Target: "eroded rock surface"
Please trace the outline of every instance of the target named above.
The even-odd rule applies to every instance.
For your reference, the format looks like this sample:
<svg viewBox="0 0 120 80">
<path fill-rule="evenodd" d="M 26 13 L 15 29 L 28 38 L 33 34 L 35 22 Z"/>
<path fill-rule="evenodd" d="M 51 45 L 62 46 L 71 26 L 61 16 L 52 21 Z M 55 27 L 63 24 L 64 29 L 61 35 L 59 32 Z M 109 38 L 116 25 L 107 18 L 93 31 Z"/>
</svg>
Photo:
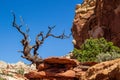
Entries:
<svg viewBox="0 0 120 80">
<path fill-rule="evenodd" d="M 79 65 L 79 62 L 77 60 L 64 58 L 60 57 L 50 57 L 52 58 L 48 58 L 43 61 L 43 63 L 38 66 L 38 71 L 32 71 L 29 73 L 25 75 L 28 79 L 46 79 L 51 80 L 49 79 L 60 80 L 73 80 L 77 77 L 76 76 L 74 68 L 78 65 Z"/>
<path fill-rule="evenodd" d="M 84 3 L 82 4 L 78 4 L 76 7 L 75 13 L 76 11 L 75 16 L 73 23 L 72 29 L 73 39 L 74 37 L 73 43 L 75 47 L 76 48 L 80 48 L 80 46 L 84 41 L 85 39 L 89 38 L 88 32 L 89 28 L 88 25 L 89 27 L 88 21 L 90 21 L 94 19 L 95 17 L 96 16 L 90 17 L 94 14 L 95 2 L 97 1 L 93 0 L 89 1 L 91 0 L 84 0 Z M 92 22 L 91 23 L 93 26 Z"/>
<path fill-rule="evenodd" d="M 75 48 L 78 48 L 79 49 L 81 44 L 87 39 L 91 37 L 96 38 L 98 38 L 103 37 L 109 41 L 115 42 L 114 43 L 114 44 L 120 47 L 120 36 L 119 38 L 120 34 L 120 0 L 110 0 L 112 1 L 106 0 L 84 0 L 84 3 L 83 4 L 79 4 L 76 6 L 76 10 L 75 13 L 76 11 L 75 17 L 73 22 L 72 31 L 73 36 L 74 40 L 73 41 Z"/>
<path fill-rule="evenodd" d="M 52 57 L 50 58 L 48 58 L 44 60 L 44 63 L 43 63 L 38 66 L 38 70 L 36 71 L 31 71 L 28 73 L 24 75 L 30 80 L 41 80 L 39 79 L 48 80 L 120 80 L 120 59 L 117 59 L 109 61 L 98 63 L 92 62 L 80 63 L 75 60 L 71 59 L 64 58 Z M 57 62 L 58 60 L 58 64 Z"/>
<path fill-rule="evenodd" d="M 120 59 L 115 59 L 117 60 L 113 60 L 100 63 L 93 66 L 89 68 L 86 72 L 79 76 L 80 78 L 80 80 L 120 80 L 120 75 L 119 77 L 120 73 Z"/>
</svg>

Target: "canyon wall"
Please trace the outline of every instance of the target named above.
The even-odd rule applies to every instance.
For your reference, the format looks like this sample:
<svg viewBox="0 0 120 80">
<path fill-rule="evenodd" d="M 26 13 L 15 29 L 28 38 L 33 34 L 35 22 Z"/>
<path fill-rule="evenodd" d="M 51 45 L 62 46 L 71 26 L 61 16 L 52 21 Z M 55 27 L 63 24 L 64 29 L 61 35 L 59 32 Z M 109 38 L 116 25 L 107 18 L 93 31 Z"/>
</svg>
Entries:
<svg viewBox="0 0 120 80">
<path fill-rule="evenodd" d="M 120 36 L 119 38 L 120 34 L 120 0 L 110 0 L 112 1 L 106 0 L 83 0 L 85 1 L 81 4 L 78 4 L 76 7 L 75 13 L 75 17 L 73 22 L 72 31 L 73 36 L 74 40 L 73 39 L 74 47 L 79 49 L 81 44 L 87 39 L 91 37 L 96 38 L 98 38 L 103 37 L 109 41 L 111 41 L 116 45 L 120 47 Z"/>
</svg>

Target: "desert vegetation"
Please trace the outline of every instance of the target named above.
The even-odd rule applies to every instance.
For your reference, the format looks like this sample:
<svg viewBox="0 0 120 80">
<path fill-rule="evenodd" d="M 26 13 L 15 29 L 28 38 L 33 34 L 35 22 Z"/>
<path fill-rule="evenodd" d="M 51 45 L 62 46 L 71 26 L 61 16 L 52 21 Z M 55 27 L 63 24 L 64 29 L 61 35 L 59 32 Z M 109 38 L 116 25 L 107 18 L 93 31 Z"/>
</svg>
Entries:
<svg viewBox="0 0 120 80">
<path fill-rule="evenodd" d="M 104 38 L 98 38 L 100 39 L 96 38 L 98 39 L 89 38 L 91 39 L 87 39 L 81 46 L 81 49 L 76 49 L 76 47 L 73 51 L 74 57 L 81 62 L 88 62 L 86 61 L 90 62 L 89 61 L 101 62 L 111 60 L 118 58 L 120 58 L 120 48 L 116 46 L 113 46 L 115 45 L 111 42 L 106 41 Z"/>
</svg>

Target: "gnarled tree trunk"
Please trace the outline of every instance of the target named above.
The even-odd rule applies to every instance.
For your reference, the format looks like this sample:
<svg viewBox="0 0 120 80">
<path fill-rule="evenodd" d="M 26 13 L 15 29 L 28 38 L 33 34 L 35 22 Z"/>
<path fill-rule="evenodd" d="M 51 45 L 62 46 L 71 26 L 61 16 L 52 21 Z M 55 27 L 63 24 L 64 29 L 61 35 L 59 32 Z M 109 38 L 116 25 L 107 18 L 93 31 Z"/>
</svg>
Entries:
<svg viewBox="0 0 120 80">
<path fill-rule="evenodd" d="M 44 42 L 48 37 L 58 38 L 61 39 L 65 39 L 70 37 L 71 35 L 70 33 L 69 36 L 66 36 L 64 33 L 64 31 L 61 35 L 57 36 L 51 33 L 51 32 L 55 27 L 56 26 L 52 27 L 48 27 L 48 31 L 44 36 L 43 32 L 41 32 L 36 36 L 35 43 L 34 45 L 30 45 L 29 36 L 28 31 L 29 33 L 29 29 L 26 30 L 26 32 L 23 32 L 21 29 L 21 27 L 24 25 L 18 25 L 16 22 L 16 17 L 14 13 L 13 14 L 13 22 L 12 26 L 16 28 L 19 33 L 23 36 L 23 39 L 21 41 L 22 47 L 23 45 L 23 50 L 19 52 L 22 52 L 24 54 L 21 56 L 29 61 L 31 61 L 31 62 L 36 64 L 37 65 L 36 68 L 41 62 L 42 64 L 43 60 L 39 55 L 38 52 L 37 52 L 39 48 Z M 33 53 L 30 52 L 33 50 Z"/>
</svg>

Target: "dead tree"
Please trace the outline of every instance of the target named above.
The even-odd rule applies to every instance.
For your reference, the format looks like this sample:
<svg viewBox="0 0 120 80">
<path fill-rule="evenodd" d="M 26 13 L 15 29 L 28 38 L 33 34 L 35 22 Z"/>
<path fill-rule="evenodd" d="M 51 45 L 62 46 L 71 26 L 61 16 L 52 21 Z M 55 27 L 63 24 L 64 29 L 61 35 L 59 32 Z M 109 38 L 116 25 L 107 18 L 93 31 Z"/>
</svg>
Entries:
<svg viewBox="0 0 120 80">
<path fill-rule="evenodd" d="M 32 62 L 33 63 L 35 63 L 37 65 L 43 62 L 43 59 L 40 57 L 39 56 L 38 52 L 37 52 L 39 48 L 44 42 L 48 37 L 52 37 L 61 39 L 65 39 L 70 37 L 71 35 L 70 33 L 69 36 L 66 36 L 64 33 L 58 36 L 55 35 L 50 32 L 55 28 L 55 26 L 53 27 L 48 27 L 48 31 L 44 36 L 43 32 L 41 32 L 37 35 L 35 40 L 35 44 L 31 46 L 30 43 L 29 38 L 28 40 L 29 36 L 28 34 L 29 30 L 26 30 L 26 32 L 23 32 L 21 29 L 21 27 L 24 25 L 20 24 L 22 25 L 18 25 L 16 22 L 16 17 L 14 13 L 13 14 L 13 21 L 12 26 L 17 29 L 17 31 L 23 36 L 23 40 L 22 38 L 21 43 L 23 47 L 23 51 L 19 51 L 23 53 L 22 57 Z M 33 54 L 31 54 L 31 50 L 33 50 Z"/>
</svg>

